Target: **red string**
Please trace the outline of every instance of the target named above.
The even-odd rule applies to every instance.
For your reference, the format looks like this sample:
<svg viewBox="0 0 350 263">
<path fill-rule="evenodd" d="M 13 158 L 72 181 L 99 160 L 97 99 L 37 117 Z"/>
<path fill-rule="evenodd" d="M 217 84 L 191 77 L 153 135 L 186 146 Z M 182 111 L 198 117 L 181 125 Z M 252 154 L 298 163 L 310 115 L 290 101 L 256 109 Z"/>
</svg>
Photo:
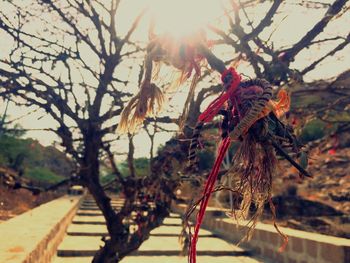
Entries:
<svg viewBox="0 0 350 263">
<path fill-rule="evenodd" d="M 197 214 L 196 223 L 193 236 L 191 238 L 191 242 L 189 254 L 189 259 L 190 263 L 196 263 L 196 247 L 198 239 L 199 230 L 203 220 L 204 216 L 210 197 L 210 195 L 214 187 L 218 174 L 221 164 L 230 144 L 231 141 L 229 137 L 225 137 L 221 142 L 219 147 L 218 154 L 213 167 L 209 176 L 208 177 L 203 193 L 203 198 L 200 204 L 199 210 Z M 222 74 L 221 78 L 224 84 L 227 84 L 227 78 L 229 74 L 231 78 L 229 85 L 226 92 L 224 92 L 212 102 L 210 104 L 204 112 L 199 116 L 198 121 L 201 122 L 207 122 L 211 121 L 221 108 L 226 101 L 233 95 L 241 81 L 241 77 L 234 68 L 231 67 Z"/>
<path fill-rule="evenodd" d="M 226 136 L 221 142 L 219 147 L 218 154 L 211 172 L 207 180 L 203 194 L 203 198 L 200 204 L 200 207 L 198 212 L 197 217 L 194 233 L 192 237 L 189 255 L 189 259 L 190 263 L 196 263 L 196 245 L 197 243 L 199 230 L 203 220 L 205 211 L 212 191 L 216 181 L 220 166 L 230 144 L 230 138 Z"/>
<path fill-rule="evenodd" d="M 225 72 L 223 73 L 221 78 L 224 83 L 227 76 L 230 74 L 232 78 L 230 85 L 226 92 L 224 92 L 212 102 L 210 104 L 204 112 L 199 116 L 198 121 L 203 122 L 207 122 L 211 121 L 221 108 L 224 103 L 231 97 L 236 90 L 241 81 L 241 77 L 236 71 L 234 68 L 230 67 L 229 69 L 225 70 Z"/>
</svg>

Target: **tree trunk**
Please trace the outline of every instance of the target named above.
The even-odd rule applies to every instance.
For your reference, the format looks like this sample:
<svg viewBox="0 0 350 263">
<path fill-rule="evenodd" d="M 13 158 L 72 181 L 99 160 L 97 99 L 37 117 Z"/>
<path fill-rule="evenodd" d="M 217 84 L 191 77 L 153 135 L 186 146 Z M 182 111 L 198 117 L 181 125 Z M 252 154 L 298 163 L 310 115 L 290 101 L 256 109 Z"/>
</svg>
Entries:
<svg viewBox="0 0 350 263">
<path fill-rule="evenodd" d="M 88 131 L 84 135 L 84 140 L 85 154 L 82 160 L 80 175 L 93 198 L 100 209 L 105 219 L 108 232 L 111 239 L 106 242 L 105 246 L 98 251 L 94 257 L 93 262 L 116 262 L 117 243 L 122 243 L 121 240 L 125 235 L 121 216 L 115 212 L 111 204 L 111 200 L 105 193 L 103 188 L 100 184 L 99 177 L 99 152 L 102 144 L 101 139 L 98 134 L 97 129 L 90 127 Z"/>
<path fill-rule="evenodd" d="M 133 142 L 133 135 L 129 133 L 128 132 L 129 145 L 129 149 L 127 158 L 128 164 L 130 175 L 130 176 L 134 178 L 136 176 L 134 162 L 134 152 L 135 148 Z"/>
</svg>

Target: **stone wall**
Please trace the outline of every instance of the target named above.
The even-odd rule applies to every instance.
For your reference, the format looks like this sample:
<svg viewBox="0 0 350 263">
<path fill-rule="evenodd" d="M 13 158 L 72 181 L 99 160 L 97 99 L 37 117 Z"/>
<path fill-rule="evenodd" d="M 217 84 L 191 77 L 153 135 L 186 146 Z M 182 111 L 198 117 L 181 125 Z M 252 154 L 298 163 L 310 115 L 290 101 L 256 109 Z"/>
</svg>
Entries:
<svg viewBox="0 0 350 263">
<path fill-rule="evenodd" d="M 273 225 L 258 223 L 255 229 L 251 240 L 247 242 L 243 242 L 240 246 L 254 253 L 277 263 L 350 263 L 350 239 L 340 238 L 281 227 L 278 228 L 288 236 L 289 240 L 288 244 L 284 252 L 278 252 L 279 247 L 282 245 L 283 241 L 281 237 L 277 232 Z M 248 229 L 243 221 L 238 226 L 234 220 L 223 216 L 218 216 L 219 212 L 223 210 L 219 210 L 215 213 L 215 208 L 210 208 L 204 218 L 202 226 L 229 241 L 237 243 L 244 237 Z M 186 205 L 180 204 L 173 204 L 172 211 L 182 214 L 186 211 Z M 191 219 L 194 220 L 196 213 L 192 213 Z"/>
<path fill-rule="evenodd" d="M 25 213 L 0 224 L 0 262 L 13 263 L 17 263 L 21 262 L 26 263 L 45 263 L 50 262 L 55 253 L 58 246 L 64 237 L 67 227 L 71 222 L 80 202 L 81 196 L 65 196 L 51 201 Z"/>
</svg>

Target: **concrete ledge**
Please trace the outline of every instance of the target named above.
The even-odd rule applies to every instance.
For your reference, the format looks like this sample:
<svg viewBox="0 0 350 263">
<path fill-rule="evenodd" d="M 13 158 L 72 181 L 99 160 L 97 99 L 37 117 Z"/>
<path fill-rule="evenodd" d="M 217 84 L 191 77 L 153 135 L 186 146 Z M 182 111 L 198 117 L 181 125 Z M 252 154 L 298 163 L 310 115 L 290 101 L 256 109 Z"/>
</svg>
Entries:
<svg viewBox="0 0 350 263">
<path fill-rule="evenodd" d="M 282 238 L 277 232 L 273 225 L 258 223 L 255 229 L 252 239 L 248 242 L 241 243 L 241 246 L 262 256 L 273 260 L 273 262 L 282 263 L 346 263 L 350 262 L 350 239 L 341 238 L 313 233 L 282 227 L 278 227 L 282 232 L 288 235 L 289 241 L 285 251 L 281 253 L 278 250 L 282 243 Z M 227 218 L 220 218 L 214 217 L 212 212 L 205 214 L 202 227 L 214 232 L 215 234 L 237 244 L 245 235 L 247 230 L 246 221 L 237 225 L 233 219 Z M 173 203 L 172 210 L 177 213 L 184 214 L 186 209 L 186 205 Z M 191 215 L 191 220 L 195 220 L 196 212 Z"/>
<path fill-rule="evenodd" d="M 73 217 L 74 216 L 80 202 L 81 196 L 65 196 L 42 205 L 21 215 L 0 224 L 0 262 L 13 263 L 25 262 L 26 263 L 33 262 L 37 263 L 50 262 L 51 258 L 55 255 L 57 248 L 64 236 L 65 232 Z"/>
</svg>

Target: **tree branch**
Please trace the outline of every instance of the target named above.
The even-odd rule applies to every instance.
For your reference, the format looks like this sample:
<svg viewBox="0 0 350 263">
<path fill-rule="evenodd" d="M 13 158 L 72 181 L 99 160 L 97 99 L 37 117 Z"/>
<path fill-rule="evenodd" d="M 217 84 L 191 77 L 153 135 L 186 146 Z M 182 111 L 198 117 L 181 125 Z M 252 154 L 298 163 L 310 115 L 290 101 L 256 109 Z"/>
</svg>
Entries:
<svg viewBox="0 0 350 263">
<path fill-rule="evenodd" d="M 314 69 L 315 69 L 316 66 L 325 59 L 330 56 L 332 56 L 336 53 L 341 50 L 345 47 L 350 43 L 350 34 L 349 34 L 346 39 L 346 40 L 341 43 L 335 48 L 319 59 L 314 62 L 303 70 L 301 72 L 302 76 L 303 75 Z"/>
<path fill-rule="evenodd" d="M 321 33 L 331 20 L 334 17 L 339 13 L 345 5 L 348 0 L 336 0 L 328 9 L 325 15 L 304 37 L 291 48 L 285 51 L 284 55 L 283 56 L 283 60 L 287 62 L 291 62 L 300 51 L 306 47 L 308 47 L 315 38 Z"/>
</svg>

